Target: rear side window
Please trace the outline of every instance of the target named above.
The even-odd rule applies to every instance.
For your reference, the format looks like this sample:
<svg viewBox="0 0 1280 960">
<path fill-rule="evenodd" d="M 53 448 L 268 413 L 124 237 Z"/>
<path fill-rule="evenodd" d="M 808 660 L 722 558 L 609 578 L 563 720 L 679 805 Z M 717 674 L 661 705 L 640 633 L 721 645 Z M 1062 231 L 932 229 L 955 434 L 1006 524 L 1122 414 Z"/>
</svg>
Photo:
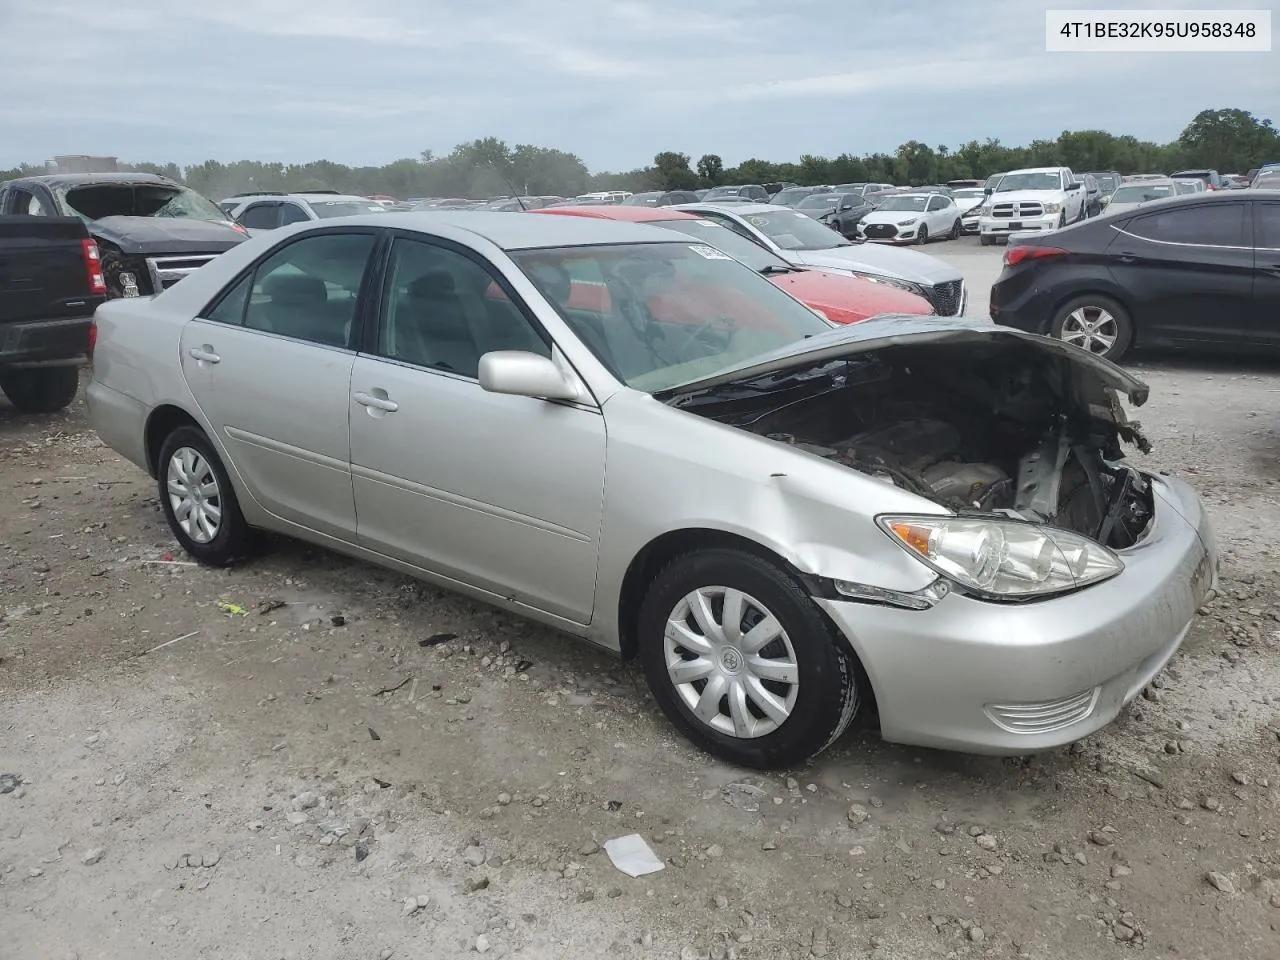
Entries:
<svg viewBox="0 0 1280 960">
<path fill-rule="evenodd" d="M 1246 207 L 1244 203 L 1220 203 L 1189 207 L 1180 207 L 1142 216 L 1130 221 L 1126 228 L 1127 232 L 1146 239 L 1166 243 L 1203 246 L 1234 247 L 1247 246 L 1244 235 Z"/>
<path fill-rule="evenodd" d="M 245 310 L 251 286 L 252 274 L 243 278 L 218 300 L 213 308 L 204 314 L 205 318 L 211 320 L 232 325 L 239 325 L 243 322 Z"/>
<path fill-rule="evenodd" d="M 1261 249 L 1280 250 L 1280 202 L 1259 202 L 1254 204 L 1256 222 L 1255 227 L 1257 247 Z"/>
<path fill-rule="evenodd" d="M 305 238 L 289 244 L 262 262 L 255 272 L 244 321 L 246 327 L 328 346 L 344 347 L 349 344 L 357 310 L 359 292 L 376 238 L 371 234 L 325 234 Z"/>
</svg>

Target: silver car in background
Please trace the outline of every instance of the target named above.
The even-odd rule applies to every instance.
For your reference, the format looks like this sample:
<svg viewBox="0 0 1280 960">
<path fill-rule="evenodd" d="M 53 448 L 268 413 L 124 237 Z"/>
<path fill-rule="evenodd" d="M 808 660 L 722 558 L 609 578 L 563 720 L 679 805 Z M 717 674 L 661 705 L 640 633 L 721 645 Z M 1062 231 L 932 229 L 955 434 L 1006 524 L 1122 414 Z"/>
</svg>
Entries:
<svg viewBox="0 0 1280 960">
<path fill-rule="evenodd" d="M 942 317 L 963 315 L 967 300 L 962 271 L 950 264 L 924 253 L 875 244 L 855 243 L 846 239 L 837 232 L 790 208 L 764 204 L 746 208 L 703 202 L 675 207 L 722 224 L 761 245 L 794 265 L 864 277 L 893 285 L 924 297 Z"/>
<path fill-rule="evenodd" d="M 1121 447 L 1147 444 L 1122 403 L 1144 403 L 1148 388 L 1122 369 L 1060 341 L 960 319 L 884 317 L 838 328 L 720 250 L 655 227 L 604 220 L 462 212 L 394 213 L 289 227 L 245 243 L 156 298 L 112 301 L 99 310 L 89 404 L 93 424 L 108 446 L 154 476 L 163 513 L 182 548 L 201 562 L 222 566 L 251 555 L 257 530 L 272 530 L 431 581 L 639 659 L 661 710 L 694 742 L 731 762 L 765 768 L 795 764 L 830 745 L 873 700 L 885 739 L 971 751 L 1021 754 L 1073 741 L 1108 723 L 1172 657 L 1215 576 L 1215 551 L 1206 516 L 1189 486 L 1127 465 Z"/>
</svg>

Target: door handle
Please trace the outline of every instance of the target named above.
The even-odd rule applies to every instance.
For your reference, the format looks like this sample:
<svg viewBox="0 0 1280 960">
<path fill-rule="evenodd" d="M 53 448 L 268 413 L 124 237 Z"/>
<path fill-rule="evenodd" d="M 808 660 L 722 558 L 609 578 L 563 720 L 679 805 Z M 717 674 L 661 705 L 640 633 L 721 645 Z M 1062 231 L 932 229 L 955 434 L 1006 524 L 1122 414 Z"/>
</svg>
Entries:
<svg viewBox="0 0 1280 960">
<path fill-rule="evenodd" d="M 1131 264 L 1137 262 L 1138 258 L 1136 255 L 1128 254 L 1120 254 L 1117 258 L 1120 263 L 1127 264 Z"/>
<path fill-rule="evenodd" d="M 220 362 L 220 356 L 214 352 L 212 347 L 206 344 L 200 347 L 190 349 L 189 356 L 197 361 L 215 364 Z"/>
<path fill-rule="evenodd" d="M 379 390 L 374 393 L 355 392 L 352 399 L 363 406 L 385 412 L 394 412 L 398 410 L 398 404 L 387 398 L 384 391 Z"/>
</svg>

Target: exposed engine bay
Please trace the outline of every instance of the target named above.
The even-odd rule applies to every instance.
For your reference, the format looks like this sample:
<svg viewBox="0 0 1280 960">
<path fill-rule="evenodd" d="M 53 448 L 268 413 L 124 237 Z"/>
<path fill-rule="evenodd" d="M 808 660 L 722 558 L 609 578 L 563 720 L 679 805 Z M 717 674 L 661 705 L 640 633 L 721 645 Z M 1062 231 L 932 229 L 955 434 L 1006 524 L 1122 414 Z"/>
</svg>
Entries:
<svg viewBox="0 0 1280 960">
<path fill-rule="evenodd" d="M 801 378 L 792 372 L 729 387 L 733 396 L 701 397 L 696 412 L 823 457 L 918 494 L 963 514 L 994 513 L 1068 529 L 1112 548 L 1129 547 L 1142 536 L 1152 516 L 1151 484 L 1135 469 L 1123 462 L 1122 441 L 1150 450 L 1138 424 L 1127 419 L 1117 391 L 1100 383 L 1086 368 L 1026 342 L 976 342 L 895 346 L 846 358 Z"/>
</svg>

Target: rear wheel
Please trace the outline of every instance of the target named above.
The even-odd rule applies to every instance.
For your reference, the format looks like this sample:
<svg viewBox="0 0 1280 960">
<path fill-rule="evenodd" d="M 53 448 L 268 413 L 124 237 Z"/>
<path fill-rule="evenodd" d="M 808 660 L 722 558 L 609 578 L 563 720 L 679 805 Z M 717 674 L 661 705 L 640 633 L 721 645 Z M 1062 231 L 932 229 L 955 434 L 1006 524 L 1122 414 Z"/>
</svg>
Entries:
<svg viewBox="0 0 1280 960">
<path fill-rule="evenodd" d="M 1110 297 L 1097 294 L 1087 294 L 1072 299 L 1059 308 L 1050 324 L 1050 335 L 1109 360 L 1116 361 L 1128 350 L 1133 338 L 1132 322 L 1123 306 Z"/>
<path fill-rule="evenodd" d="M 157 478 L 159 497 L 166 520 L 183 549 L 200 562 L 215 566 L 226 566 L 248 555 L 253 547 L 253 533 L 244 519 L 227 473 L 212 445 L 202 431 L 192 425 L 175 429 L 165 440 L 158 456 Z"/>
<path fill-rule="evenodd" d="M 16 369 L 0 372 L 0 388 L 15 408 L 24 413 L 50 413 L 66 408 L 75 397 L 79 386 L 79 368 L 74 366 Z"/>
<path fill-rule="evenodd" d="M 700 747 L 729 762 L 757 769 L 795 765 L 827 748 L 846 730 L 860 702 L 853 664 L 834 629 L 796 580 L 772 562 L 739 550 L 717 548 L 691 552 L 672 561 L 654 579 L 641 606 L 638 625 L 640 655 L 648 683 L 664 713 L 683 734 Z"/>
<path fill-rule="evenodd" d="M 922 224 L 919 228 L 917 234 L 917 243 L 921 245 L 927 244 L 929 240 L 929 233 L 926 225 Z"/>
</svg>

